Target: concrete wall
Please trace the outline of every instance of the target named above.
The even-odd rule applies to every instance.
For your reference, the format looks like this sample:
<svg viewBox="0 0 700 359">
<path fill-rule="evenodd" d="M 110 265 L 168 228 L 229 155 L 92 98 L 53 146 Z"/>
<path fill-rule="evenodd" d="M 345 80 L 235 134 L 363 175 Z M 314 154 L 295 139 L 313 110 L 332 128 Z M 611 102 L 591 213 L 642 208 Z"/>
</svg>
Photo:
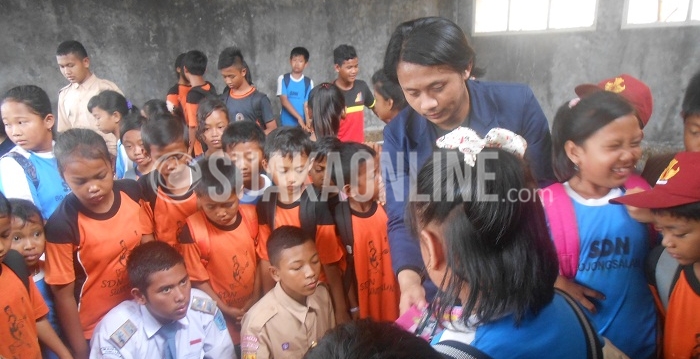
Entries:
<svg viewBox="0 0 700 359">
<path fill-rule="evenodd" d="M 171 64 L 179 53 L 195 48 L 204 51 L 210 57 L 210 68 L 206 77 L 221 89 L 223 84 L 215 67 L 219 51 L 227 46 L 238 45 L 251 66 L 255 85 L 272 97 L 274 106 L 279 110 L 279 103 L 275 98 L 277 76 L 288 71 L 288 53 L 294 45 L 306 46 L 311 51 L 311 60 L 306 72 L 318 83 L 336 78 L 332 66 L 332 48 L 343 43 L 353 44 L 358 49 L 361 69 L 360 78 L 369 81 L 372 73 L 380 67 L 386 44 L 394 27 L 402 21 L 426 15 L 440 15 L 457 21 L 467 32 L 471 32 L 472 0 L 411 0 L 379 1 L 357 0 L 213 0 L 206 1 L 168 0 L 81 1 L 75 0 L 2 0 L 0 7 L 0 92 L 19 84 L 39 84 L 56 100 L 58 90 L 66 84 L 55 63 L 55 48 L 60 41 L 73 38 L 83 42 L 91 57 L 93 70 L 100 76 L 115 81 L 135 104 L 141 104 L 150 98 L 162 98 L 175 80 Z M 678 114 L 683 92 L 690 76 L 700 68 L 700 43 L 697 39 L 698 27 L 676 27 L 620 30 L 624 0 L 599 0 L 596 31 L 537 34 L 525 34 L 472 37 L 477 53 L 477 64 L 486 65 L 486 80 L 522 82 L 530 84 L 550 121 L 559 105 L 575 96 L 572 88 L 581 83 L 594 82 L 625 72 L 640 78 L 651 87 L 655 100 L 653 118 L 645 130 L 647 139 L 656 143 L 678 141 L 683 130 Z M 380 122 L 368 111 L 368 127 L 381 127 Z"/>
<path fill-rule="evenodd" d="M 682 121 L 679 116 L 680 106 L 685 89 L 691 76 L 700 69 L 700 42 L 698 38 L 700 30 L 697 26 L 632 29 L 621 30 L 624 0 L 598 0 L 597 30 L 593 31 L 541 34 L 519 34 L 504 36 L 476 36 L 472 38 L 477 54 L 477 64 L 486 64 L 487 80 L 523 82 L 530 85 L 551 122 L 558 107 L 576 96 L 573 89 L 576 85 L 584 83 L 597 83 L 602 80 L 623 73 L 628 73 L 644 81 L 651 89 L 654 100 L 654 109 L 651 120 L 645 128 L 645 139 L 650 145 L 661 146 L 668 144 L 682 146 Z M 466 14 L 458 19 L 461 26 L 471 32 L 471 1 L 465 0 L 464 5 L 468 8 Z"/>
<path fill-rule="evenodd" d="M 220 89 L 224 86 L 216 67 L 219 52 L 225 47 L 235 45 L 240 47 L 251 68 L 254 82 L 260 90 L 270 95 L 274 106 L 279 110 L 279 101 L 275 98 L 278 75 L 289 71 L 289 52 L 293 46 L 305 46 L 310 50 L 311 58 L 306 72 L 317 84 L 334 79 L 332 49 L 343 43 L 354 44 L 359 54 L 361 70 L 359 78 L 369 82 L 373 72 L 380 67 L 389 35 L 400 22 L 420 16 L 437 15 L 453 18 L 458 1 L 431 0 L 383 1 L 349 0 L 210 0 L 206 1 L 168 0 L 79 1 L 75 0 L 1 0 L 0 9 L 0 92 L 21 84 L 36 84 L 42 86 L 55 103 L 58 90 L 67 84 L 56 66 L 55 48 L 62 40 L 77 39 L 85 45 L 91 59 L 91 67 L 98 76 L 114 81 L 137 106 L 152 98 L 164 98 L 168 88 L 176 81 L 172 67 L 177 54 L 192 49 L 202 50 L 209 58 L 209 68 L 205 77 Z M 368 126 L 382 126 L 372 114 Z"/>
</svg>

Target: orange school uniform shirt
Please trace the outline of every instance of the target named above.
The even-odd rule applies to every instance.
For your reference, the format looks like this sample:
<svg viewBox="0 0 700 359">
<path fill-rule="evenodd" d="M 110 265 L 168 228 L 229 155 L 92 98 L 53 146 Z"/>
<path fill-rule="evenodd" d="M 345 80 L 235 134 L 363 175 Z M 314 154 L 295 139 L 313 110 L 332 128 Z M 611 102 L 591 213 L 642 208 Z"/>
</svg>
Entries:
<svg viewBox="0 0 700 359">
<path fill-rule="evenodd" d="M 29 288 L 25 287 L 23 282 L 8 266 L 0 263 L 0 287 L 3 293 L 0 299 L 1 310 L 0 315 L 0 349 L 0 358 L 29 358 L 42 359 L 37 334 L 36 320 L 47 315 L 49 310 L 33 280 L 29 279 Z"/>
<path fill-rule="evenodd" d="M 186 102 L 187 95 L 191 87 L 190 85 L 178 84 L 174 84 L 169 90 L 166 96 L 166 102 L 170 110 L 179 109 L 184 112 L 184 105 Z"/>
<path fill-rule="evenodd" d="M 693 265 L 683 267 L 669 299 L 668 308 L 665 314 L 663 345 L 664 358 L 668 359 L 683 358 L 700 358 L 700 313 L 698 310 L 700 307 L 700 282 L 693 271 Z"/>
<path fill-rule="evenodd" d="M 316 222 L 317 226 L 315 242 L 321 263 L 325 265 L 338 262 L 342 271 L 346 270 L 345 258 L 345 253 L 338 235 L 337 235 L 334 222 L 329 210 L 324 211 L 320 210 L 316 210 Z M 274 223 L 271 227 L 267 222 L 266 215 L 266 203 L 262 200 L 258 202 L 258 220 L 261 225 L 259 236 L 258 254 L 260 258 L 269 261 L 269 257 L 267 251 L 267 241 L 272 230 L 281 226 L 287 225 L 301 227 L 300 212 L 300 200 L 290 204 L 283 204 L 277 200 L 274 217 Z M 325 281 L 325 275 L 321 280 Z"/>
<path fill-rule="evenodd" d="M 360 318 L 370 318 L 376 321 L 395 321 L 399 315 L 399 302 L 400 294 L 397 282 L 392 267 L 388 240 L 387 227 L 388 218 L 383 208 L 375 202 L 370 210 L 366 213 L 360 213 L 351 209 L 354 240 L 353 246 L 354 262 L 357 284 Z"/>
<path fill-rule="evenodd" d="M 192 187 L 183 195 L 174 195 L 166 188 L 159 184 L 166 183 L 158 171 L 155 170 L 138 179 L 143 194 L 144 204 L 142 207 L 143 215 L 147 220 L 145 221 L 146 225 L 144 229 L 144 234 L 153 234 L 157 240 L 167 243 L 174 247 L 177 247 L 177 235 L 184 225 L 186 218 L 193 214 L 197 211 L 197 199 Z"/>
<path fill-rule="evenodd" d="M 141 192 L 137 183 L 132 180 L 119 180 L 114 182 L 114 203 L 108 212 L 97 214 L 86 209 L 72 193 L 68 195 L 46 223 L 46 257 L 45 280 L 48 285 L 64 285 L 75 281 L 80 320 L 86 339 L 90 339 L 95 326 L 109 310 L 123 301 L 131 298 L 130 290 L 126 270 L 126 260 L 131 250 L 141 243 L 142 231 L 140 197 Z"/>
<path fill-rule="evenodd" d="M 253 296 L 256 276 L 257 259 L 256 250 L 256 239 L 257 228 L 253 229 L 248 228 L 249 222 L 244 221 L 240 213 L 234 223 L 229 226 L 220 226 L 209 221 L 204 213 L 200 211 L 187 218 L 186 223 L 179 236 L 180 250 L 185 260 L 188 273 L 192 281 L 201 282 L 209 281 L 212 288 L 219 298 L 229 306 L 242 309 Z M 240 343 L 240 325 L 226 318 L 228 329 L 235 345 Z M 208 248 L 208 253 L 201 253 L 199 242 L 208 241 L 204 248 Z M 254 208 L 246 214 L 255 215 Z M 256 219 L 253 224 L 258 225 Z"/>
</svg>

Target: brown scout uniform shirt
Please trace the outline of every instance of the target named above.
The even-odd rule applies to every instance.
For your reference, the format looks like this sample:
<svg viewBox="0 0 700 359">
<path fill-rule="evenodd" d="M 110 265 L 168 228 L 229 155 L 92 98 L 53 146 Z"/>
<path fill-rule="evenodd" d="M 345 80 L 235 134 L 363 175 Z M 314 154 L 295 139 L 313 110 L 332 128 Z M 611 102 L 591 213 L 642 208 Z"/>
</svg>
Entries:
<svg viewBox="0 0 700 359">
<path fill-rule="evenodd" d="M 287 295 L 279 283 L 247 312 L 243 319 L 241 335 L 241 341 L 242 359 L 291 358 L 302 358 L 309 348 L 316 345 L 317 341 L 330 329 L 335 326 L 335 319 L 329 292 L 323 284 L 319 284 L 314 294 L 308 297 L 306 306 L 302 305 Z"/>
</svg>

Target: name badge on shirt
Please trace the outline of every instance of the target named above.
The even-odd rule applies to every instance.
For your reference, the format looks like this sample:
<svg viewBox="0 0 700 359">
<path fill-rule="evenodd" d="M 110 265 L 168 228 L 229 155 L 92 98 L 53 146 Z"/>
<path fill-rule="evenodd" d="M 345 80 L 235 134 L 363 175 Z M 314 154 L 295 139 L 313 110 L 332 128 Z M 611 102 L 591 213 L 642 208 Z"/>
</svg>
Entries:
<svg viewBox="0 0 700 359">
<path fill-rule="evenodd" d="M 213 315 L 216 313 L 217 309 L 216 303 L 212 300 L 198 297 L 193 297 L 191 307 L 191 309 L 209 314 Z"/>
<path fill-rule="evenodd" d="M 109 338 L 120 348 L 124 348 L 123 347 L 136 332 L 138 328 L 128 319 L 124 324 L 117 329 Z"/>
</svg>

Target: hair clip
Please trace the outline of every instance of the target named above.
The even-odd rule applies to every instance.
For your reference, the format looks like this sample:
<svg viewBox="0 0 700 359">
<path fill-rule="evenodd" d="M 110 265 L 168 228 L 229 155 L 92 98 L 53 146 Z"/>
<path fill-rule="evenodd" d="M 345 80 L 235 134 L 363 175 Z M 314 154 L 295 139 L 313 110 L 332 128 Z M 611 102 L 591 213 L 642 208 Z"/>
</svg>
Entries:
<svg viewBox="0 0 700 359">
<path fill-rule="evenodd" d="M 580 97 L 576 97 L 568 102 L 568 106 L 570 109 L 574 107 L 579 103 L 581 99 Z"/>
<path fill-rule="evenodd" d="M 465 163 L 472 167 L 475 165 L 476 157 L 485 147 L 496 148 L 500 148 L 517 155 L 521 158 L 523 157 L 527 147 L 527 142 L 523 137 L 509 130 L 501 128 L 492 128 L 483 139 L 476 132 L 469 128 L 465 127 L 458 127 L 458 128 L 436 140 L 437 147 L 445 149 L 457 149 L 464 155 Z"/>
</svg>

